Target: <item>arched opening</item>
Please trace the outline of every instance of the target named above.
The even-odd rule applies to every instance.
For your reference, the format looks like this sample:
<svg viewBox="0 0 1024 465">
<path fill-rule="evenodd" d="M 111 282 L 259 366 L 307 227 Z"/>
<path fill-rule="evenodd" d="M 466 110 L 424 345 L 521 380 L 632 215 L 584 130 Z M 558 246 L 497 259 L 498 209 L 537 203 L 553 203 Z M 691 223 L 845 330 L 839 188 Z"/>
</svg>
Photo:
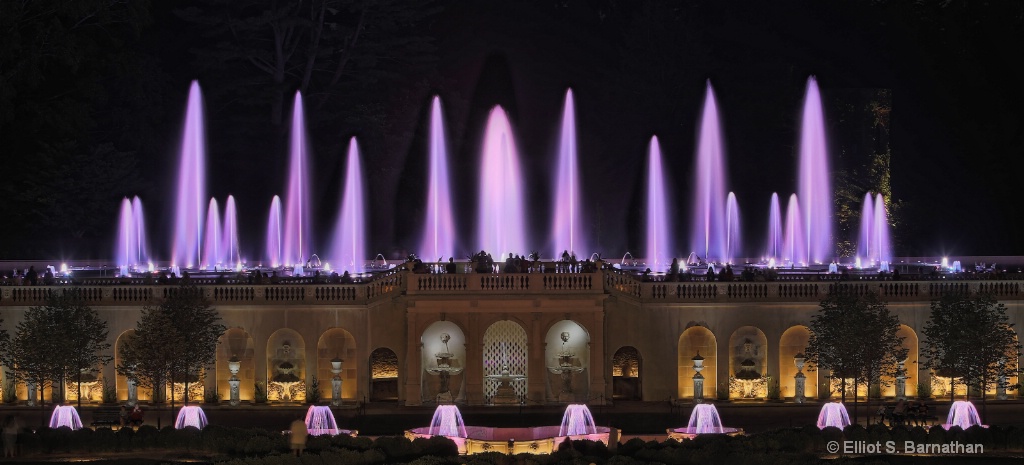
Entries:
<svg viewBox="0 0 1024 465">
<path fill-rule="evenodd" d="M 797 354 L 804 354 L 810 337 L 810 331 L 808 327 L 801 325 L 797 325 L 789 328 L 783 333 L 779 343 L 780 387 L 780 393 L 783 398 L 793 398 L 796 394 L 795 387 L 796 383 L 795 378 L 798 372 L 797 361 Z M 805 378 L 804 398 L 809 399 L 816 399 L 818 394 L 818 370 L 809 367 L 804 365 L 801 371 Z"/>
<path fill-rule="evenodd" d="M 230 385 L 229 381 L 232 375 L 229 368 L 229 362 L 235 357 L 239 362 L 239 370 L 237 376 L 239 380 L 239 400 L 252 401 L 255 382 L 255 358 L 254 341 L 250 334 L 243 329 L 235 327 L 227 329 L 221 337 L 217 350 L 216 370 L 217 374 L 217 390 L 221 400 L 230 400 Z"/>
<path fill-rule="evenodd" d="M 282 402 L 300 402 L 305 400 L 305 393 L 306 387 L 305 380 L 306 368 L 304 340 L 297 332 L 291 329 L 284 328 L 276 331 L 268 338 L 266 353 L 267 361 L 267 380 L 266 393 L 268 400 Z"/>
<path fill-rule="evenodd" d="M 370 401 L 394 401 L 398 399 L 398 384 L 399 364 L 397 354 L 392 350 L 385 347 L 381 347 L 372 351 L 369 359 L 370 377 L 371 384 L 370 389 Z"/>
<path fill-rule="evenodd" d="M 700 373 L 703 377 L 703 398 L 708 399 L 714 399 L 717 392 L 717 342 L 715 336 L 708 328 L 699 325 L 687 328 L 680 336 L 678 346 L 678 388 L 677 393 L 680 398 L 694 398 L 694 376 L 697 372 L 693 369 L 695 356 L 700 355 L 703 359 L 703 369 Z"/>
<path fill-rule="evenodd" d="M 119 402 L 126 402 L 129 398 L 127 377 L 117 372 L 115 382 L 116 396 Z M 134 328 L 121 333 L 115 341 L 114 348 L 114 359 L 115 367 L 124 364 L 121 355 L 121 345 L 125 343 L 127 337 L 135 333 Z M 140 386 L 136 388 L 136 396 L 138 401 L 152 401 L 152 389 Z"/>
<path fill-rule="evenodd" d="M 917 397 L 918 371 L 919 341 L 915 331 L 907 325 L 901 324 L 896 335 L 903 338 L 902 347 L 908 350 L 907 358 L 904 363 L 902 369 L 905 374 L 905 386 L 904 395 L 907 397 Z M 895 397 L 898 395 L 897 390 L 897 379 L 885 379 L 881 388 L 881 395 L 887 397 Z"/>
<path fill-rule="evenodd" d="M 613 391 L 613 399 L 618 400 L 642 400 L 642 359 L 640 353 L 635 347 L 629 346 L 625 346 L 618 349 L 613 356 L 612 363 Z"/>
<path fill-rule="evenodd" d="M 739 328 L 730 336 L 729 347 L 729 390 L 730 398 L 756 399 L 765 399 L 768 395 L 769 382 L 766 369 L 767 339 L 761 330 L 753 326 L 744 326 Z"/>
<path fill-rule="evenodd" d="M 421 335 L 420 342 L 422 346 L 421 353 L 421 401 L 427 403 L 448 403 L 465 400 L 465 383 L 466 339 L 463 331 L 456 323 L 449 321 L 436 321 L 428 326 Z"/>
<path fill-rule="evenodd" d="M 324 332 L 320 337 L 317 344 L 316 374 L 318 383 L 319 398 L 324 400 L 331 399 L 333 394 L 332 380 L 337 376 L 341 380 L 340 391 L 341 399 L 355 400 L 357 396 L 358 388 L 357 372 L 359 359 L 356 341 L 351 333 L 341 328 L 333 328 Z M 332 361 L 341 359 L 340 373 L 335 374 L 333 370 Z"/>
<path fill-rule="evenodd" d="M 525 401 L 527 392 L 528 356 L 528 340 L 526 330 L 516 322 L 509 320 L 502 320 L 494 323 L 488 327 L 483 336 L 483 376 L 485 401 L 490 404 L 503 405 L 518 405 Z"/>
<path fill-rule="evenodd" d="M 571 320 L 562 320 L 553 324 L 545 336 L 545 354 L 547 390 L 550 399 L 562 402 L 586 402 L 589 398 L 589 372 L 588 368 L 590 364 L 589 335 L 582 326 Z"/>
</svg>

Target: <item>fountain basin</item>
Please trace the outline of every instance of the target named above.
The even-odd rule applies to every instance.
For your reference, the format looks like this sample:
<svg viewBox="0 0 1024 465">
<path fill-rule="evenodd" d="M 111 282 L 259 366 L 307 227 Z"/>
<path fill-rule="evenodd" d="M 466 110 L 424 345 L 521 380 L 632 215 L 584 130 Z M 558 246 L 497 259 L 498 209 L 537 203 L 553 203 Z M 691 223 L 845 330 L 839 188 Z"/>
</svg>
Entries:
<svg viewBox="0 0 1024 465">
<path fill-rule="evenodd" d="M 694 439 L 698 436 L 707 435 L 716 435 L 737 436 L 745 434 L 742 428 L 726 427 L 721 427 L 712 431 L 702 430 L 699 432 L 697 428 L 686 427 L 682 428 L 667 429 L 668 437 L 669 439 L 673 439 L 677 441 L 681 441 L 685 439 Z"/>
<path fill-rule="evenodd" d="M 175 423 L 175 429 L 183 429 L 187 427 L 194 427 L 198 429 L 203 429 L 208 423 L 207 419 L 203 410 L 197 406 L 183 406 L 179 411 Z"/>
<path fill-rule="evenodd" d="M 68 427 L 73 430 L 81 429 L 83 426 L 77 411 L 74 406 L 66 405 L 57 405 L 51 415 L 49 426 L 52 430 L 61 427 Z"/>
<path fill-rule="evenodd" d="M 488 452 L 511 453 L 550 454 L 555 451 L 566 439 L 600 441 L 607 445 L 612 428 L 598 426 L 595 433 L 577 435 L 559 436 L 561 426 L 557 425 L 547 426 L 511 428 L 502 428 L 479 426 L 465 426 L 467 437 L 444 436 L 455 441 L 460 454 L 474 454 Z M 429 427 L 421 427 L 405 431 L 405 436 L 411 440 L 418 438 L 428 438 L 435 435 L 429 433 Z"/>
<path fill-rule="evenodd" d="M 358 433 L 357 431 L 338 428 L 333 412 L 326 406 L 314 406 L 308 408 L 304 423 L 306 424 L 308 434 L 312 436 L 327 435 L 335 435 L 346 434 L 355 437 Z"/>
<path fill-rule="evenodd" d="M 690 417 L 687 427 L 668 429 L 667 431 L 669 439 L 673 439 L 679 441 L 686 439 L 693 439 L 701 435 L 719 435 L 736 436 L 744 433 L 741 428 L 726 427 L 722 425 L 720 417 L 716 408 L 712 403 L 695 405 Z"/>
<path fill-rule="evenodd" d="M 986 429 L 988 426 L 981 423 L 980 417 L 974 405 L 968 401 L 955 401 L 951 406 L 946 422 L 942 425 L 945 430 L 957 426 L 965 430 L 973 426 L 980 426 Z"/>
</svg>

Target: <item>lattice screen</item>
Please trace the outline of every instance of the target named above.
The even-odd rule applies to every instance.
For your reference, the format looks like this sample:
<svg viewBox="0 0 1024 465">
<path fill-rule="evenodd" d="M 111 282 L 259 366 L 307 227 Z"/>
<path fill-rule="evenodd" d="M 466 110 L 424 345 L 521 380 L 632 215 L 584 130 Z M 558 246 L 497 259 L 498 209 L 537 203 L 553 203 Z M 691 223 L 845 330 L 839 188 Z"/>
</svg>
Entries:
<svg viewBox="0 0 1024 465">
<path fill-rule="evenodd" d="M 495 394 L 499 385 L 499 381 L 486 378 L 487 375 L 496 375 L 501 374 L 501 365 L 507 364 L 511 375 L 527 375 L 528 345 L 526 330 L 517 323 L 509 320 L 503 320 L 492 324 L 486 331 L 484 335 L 483 357 L 484 363 L 484 391 L 485 397 L 488 403 Z M 511 382 L 517 394 L 522 400 L 526 398 L 528 381 L 525 379 Z"/>
</svg>

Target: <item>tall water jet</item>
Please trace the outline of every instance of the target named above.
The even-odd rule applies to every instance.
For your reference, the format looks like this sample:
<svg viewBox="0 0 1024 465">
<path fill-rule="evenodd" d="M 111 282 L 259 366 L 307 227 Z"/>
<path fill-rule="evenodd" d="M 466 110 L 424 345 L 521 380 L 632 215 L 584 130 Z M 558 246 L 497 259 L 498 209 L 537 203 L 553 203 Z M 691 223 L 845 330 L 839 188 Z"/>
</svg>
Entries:
<svg viewBox="0 0 1024 465">
<path fill-rule="evenodd" d="M 456 405 L 438 405 L 435 410 L 428 430 L 428 434 L 441 436 L 467 438 L 467 431 L 459 410 Z"/>
<path fill-rule="evenodd" d="M 668 215 L 668 195 L 662 170 L 660 145 L 657 136 L 652 136 L 649 146 L 649 152 L 647 194 L 646 258 L 651 263 L 652 271 L 661 266 L 667 266 L 671 260 L 671 238 L 669 234 L 671 228 Z"/>
<path fill-rule="evenodd" d="M 120 211 L 117 238 L 115 245 L 115 253 L 116 265 L 126 271 L 132 268 L 143 264 L 147 261 L 146 253 L 145 236 L 141 202 L 136 196 L 133 202 L 127 198 L 123 198 Z"/>
<path fill-rule="evenodd" d="M 583 231 L 581 189 L 579 182 L 579 173 L 577 161 L 577 145 L 575 113 L 573 91 L 568 89 L 565 98 L 559 149 L 558 168 L 554 182 L 553 197 L 552 201 L 555 208 L 552 236 L 554 244 L 553 257 L 557 257 L 564 251 L 585 253 L 590 250 L 583 240 Z"/>
<path fill-rule="evenodd" d="M 724 154 L 717 105 L 712 86 L 708 80 L 706 87 L 706 93 L 700 126 L 694 175 L 693 214 L 691 226 L 691 250 L 710 260 L 725 260 L 725 238 L 726 234 L 725 213 L 725 200 L 726 184 L 724 166 Z"/>
<path fill-rule="evenodd" d="M 597 430 L 596 425 L 589 409 L 585 404 L 571 404 L 566 407 L 560 426 L 559 436 L 574 436 L 592 434 L 596 434 Z"/>
<path fill-rule="evenodd" d="M 276 194 L 272 199 L 268 215 L 266 238 L 266 253 L 265 260 L 270 266 L 275 268 L 282 265 L 283 240 L 282 236 L 281 217 L 281 200 Z"/>
<path fill-rule="evenodd" d="M 354 436 L 354 431 L 346 430 L 338 428 L 335 417 L 329 406 L 321 406 L 311 405 L 308 410 L 304 421 L 309 434 L 314 436 L 321 435 L 330 435 L 349 434 Z"/>
<path fill-rule="evenodd" d="M 875 242 L 874 225 L 875 215 L 872 195 L 869 191 L 865 196 L 863 203 L 861 214 L 861 222 L 859 236 L 857 257 L 861 259 L 861 263 L 866 265 L 869 264 L 876 252 L 875 248 L 878 244 Z"/>
<path fill-rule="evenodd" d="M 892 262 L 892 256 L 887 211 L 882 194 L 877 194 L 875 199 L 874 212 L 874 234 L 879 264 Z"/>
<path fill-rule="evenodd" d="M 311 209 L 308 182 L 308 171 L 307 164 L 308 150 L 305 136 L 302 95 L 297 91 L 295 98 L 291 134 L 288 188 L 285 198 L 285 210 L 283 246 L 283 265 L 302 265 L 312 253 L 312 234 L 310 213 Z"/>
<path fill-rule="evenodd" d="M 480 192 L 478 210 L 478 242 L 483 249 L 499 259 L 509 253 L 525 253 L 527 245 L 523 231 L 524 220 L 523 193 L 520 183 L 523 178 L 520 171 L 518 155 L 507 114 L 500 106 L 496 106 L 490 113 L 484 139 L 480 180 Z"/>
<path fill-rule="evenodd" d="M 791 194 L 787 209 L 782 258 L 791 265 L 801 264 L 799 265 L 807 265 L 807 255 L 804 241 L 802 240 L 805 236 L 803 227 L 800 203 L 796 194 Z"/>
<path fill-rule="evenodd" d="M 799 184 L 798 193 L 801 203 L 805 238 L 804 242 L 808 256 L 808 264 L 829 261 L 833 258 L 832 233 L 832 198 L 829 166 L 823 114 L 820 93 L 816 79 L 812 76 L 808 79 L 802 118 L 799 163 Z"/>
<path fill-rule="evenodd" d="M 240 267 L 241 263 L 239 248 L 236 204 L 233 196 L 229 195 L 226 201 L 222 231 L 221 249 L 225 265 L 230 266 Z"/>
<path fill-rule="evenodd" d="M 341 210 L 335 226 L 332 247 L 332 256 L 338 268 L 354 272 L 362 272 L 366 258 L 365 245 L 365 225 L 362 179 L 359 148 L 356 140 L 353 136 L 349 144 L 345 183 Z"/>
<path fill-rule="evenodd" d="M 741 253 L 740 224 L 740 219 L 738 203 L 734 192 L 729 192 L 727 199 L 726 214 L 726 238 L 724 260 L 727 263 L 732 263 L 735 258 Z"/>
<path fill-rule="evenodd" d="M 851 423 L 846 407 L 841 402 L 828 402 L 823 405 L 816 424 L 819 429 L 824 429 L 827 427 L 835 427 L 841 430 L 850 425 Z"/>
<path fill-rule="evenodd" d="M 769 260 L 774 259 L 778 260 L 782 255 L 782 243 L 783 239 L 782 228 L 782 219 L 780 203 L 778 194 L 773 191 L 770 201 L 769 211 L 768 236 L 768 242 L 765 258 Z"/>
<path fill-rule="evenodd" d="M 200 249 L 202 243 L 205 196 L 205 148 L 202 98 L 198 81 L 193 81 L 190 89 L 184 130 L 180 155 L 177 189 L 177 199 L 175 221 L 175 230 L 172 255 L 172 266 L 192 267 L 197 264 L 201 256 Z"/>
<path fill-rule="evenodd" d="M 205 229 L 203 251 L 203 258 L 200 266 L 203 268 L 214 268 L 218 266 L 222 263 L 221 248 L 222 234 L 221 234 L 219 206 L 215 198 L 211 198 L 208 209 Z"/>
<path fill-rule="evenodd" d="M 432 103 L 430 127 L 429 152 L 430 159 L 429 174 L 429 184 L 424 231 L 419 253 L 428 259 L 450 257 L 454 256 L 454 233 L 455 233 L 448 175 L 446 137 L 440 99 L 435 96 Z"/>
</svg>

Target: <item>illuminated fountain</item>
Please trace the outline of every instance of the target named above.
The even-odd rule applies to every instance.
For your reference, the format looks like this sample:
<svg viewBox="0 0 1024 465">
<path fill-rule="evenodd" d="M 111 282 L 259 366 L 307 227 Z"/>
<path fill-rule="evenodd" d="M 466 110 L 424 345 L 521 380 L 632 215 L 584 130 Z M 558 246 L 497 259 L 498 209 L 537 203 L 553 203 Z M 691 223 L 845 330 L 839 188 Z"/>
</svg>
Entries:
<svg viewBox="0 0 1024 465">
<path fill-rule="evenodd" d="M 287 192 L 284 198 L 284 222 L 280 225 L 283 230 L 282 253 L 282 265 L 289 266 L 302 265 L 312 253 L 312 241 L 310 192 L 307 163 L 308 155 L 304 124 L 303 101 L 301 93 L 297 92 L 295 97 L 291 132 L 289 174 Z"/>
<path fill-rule="evenodd" d="M 951 405 L 946 422 L 942 426 L 947 430 L 955 426 L 965 430 L 973 426 L 981 426 L 987 428 L 987 425 L 982 424 L 978 413 L 974 405 L 968 401 L 956 401 Z"/>
<path fill-rule="evenodd" d="M 725 239 L 727 234 L 725 218 L 726 186 L 724 156 L 717 105 L 713 89 L 708 80 L 700 125 L 694 175 L 693 214 L 691 224 L 691 250 L 710 262 L 724 260 L 726 251 Z"/>
<path fill-rule="evenodd" d="M 860 233 L 858 242 L 857 257 L 863 267 L 877 267 L 883 271 L 887 271 L 888 265 L 892 261 L 891 248 L 889 236 L 888 218 L 884 200 L 881 194 L 874 196 L 870 192 L 865 195 L 862 209 Z"/>
<path fill-rule="evenodd" d="M 655 135 L 650 141 L 649 150 L 647 197 L 646 254 L 648 262 L 648 268 L 657 271 L 659 266 L 667 268 L 673 256 L 670 232 L 671 226 L 668 221 L 670 208 L 667 204 L 670 195 L 666 192 L 666 184 L 662 170 L 660 143 Z"/>
<path fill-rule="evenodd" d="M 573 392 L 573 378 L 574 374 L 582 372 L 585 367 L 579 366 L 577 357 L 571 348 L 567 348 L 566 345 L 570 337 L 570 332 L 561 332 L 560 337 L 562 341 L 562 346 L 557 358 L 557 365 L 547 367 L 551 373 L 560 375 L 562 383 L 561 390 L 559 394 L 559 402 L 571 402 L 575 401 L 575 396 Z M 567 408 L 567 414 L 570 412 Z"/>
<path fill-rule="evenodd" d="M 841 402 L 830 402 L 823 405 L 816 424 L 819 429 L 824 429 L 827 427 L 835 427 L 842 430 L 851 424 L 847 410 Z"/>
<path fill-rule="evenodd" d="M 561 251 L 567 251 L 571 254 L 590 250 L 584 242 L 582 214 L 583 210 L 577 156 L 577 144 L 574 97 L 571 88 L 566 93 L 562 120 L 557 171 L 554 183 L 552 203 L 555 207 L 552 236 L 554 242 L 552 256 L 559 256 Z"/>
<path fill-rule="evenodd" d="M 724 263 L 733 263 L 734 258 L 739 257 L 741 252 L 740 243 L 741 243 L 740 226 L 740 216 L 738 204 L 735 194 L 730 191 L 727 198 L 726 219 L 726 229 L 725 252 L 723 260 Z"/>
<path fill-rule="evenodd" d="M 121 276 L 128 276 L 131 272 L 145 266 L 148 261 L 148 245 L 146 240 L 145 225 L 141 200 L 136 196 L 130 200 L 126 197 L 122 200 L 117 237 L 117 242 L 115 246 L 115 259 Z"/>
<path fill-rule="evenodd" d="M 365 245 L 365 235 L 364 194 L 362 184 L 362 172 L 360 162 L 360 152 L 356 139 L 352 138 L 349 143 L 345 185 L 341 207 L 334 231 L 331 262 L 335 264 L 336 268 L 356 273 L 364 272 L 364 260 L 366 256 Z"/>
<path fill-rule="evenodd" d="M 454 255 L 455 230 L 449 188 L 447 150 L 443 119 L 440 99 L 435 96 L 432 103 L 430 126 L 429 153 L 430 158 L 428 195 L 426 206 L 426 219 L 419 253 L 429 259 L 437 258 L 440 262 L 445 257 L 450 257 Z"/>
<path fill-rule="evenodd" d="M 197 81 L 193 81 L 190 88 L 184 133 L 182 140 L 177 188 L 177 199 L 175 221 L 175 231 L 171 266 L 189 268 L 198 265 L 201 255 L 205 194 L 205 145 L 203 121 L 202 95 Z"/>
<path fill-rule="evenodd" d="M 768 238 L 765 256 L 765 259 L 769 261 L 778 261 L 782 256 L 782 246 L 783 240 L 781 211 L 778 194 L 773 192 L 770 200 L 768 229 Z"/>
<path fill-rule="evenodd" d="M 274 268 L 283 265 L 283 242 L 281 220 L 282 222 L 281 203 L 281 199 L 276 195 L 272 198 L 268 216 L 266 236 L 266 264 Z"/>
<path fill-rule="evenodd" d="M 74 406 L 66 405 L 59 405 L 54 408 L 49 423 L 49 428 L 54 429 L 61 427 L 67 427 L 73 430 L 81 429 L 83 426 L 78 413 Z"/>
<path fill-rule="evenodd" d="M 206 225 L 203 244 L 203 255 L 200 267 L 203 269 L 216 269 L 223 265 L 223 257 L 221 251 L 221 244 L 222 238 L 221 227 L 221 223 L 218 203 L 215 198 L 211 198 L 209 203 L 206 220 Z"/>
<path fill-rule="evenodd" d="M 430 426 L 411 429 L 405 432 L 405 436 L 411 440 L 417 438 L 428 438 L 432 436 L 444 436 L 455 442 L 461 454 L 473 454 L 489 452 L 512 454 L 524 453 L 539 454 L 549 454 L 557 450 L 560 444 L 567 439 L 600 441 L 608 444 L 611 427 L 596 426 L 588 408 L 581 403 L 567 406 L 560 425 L 534 427 L 504 428 L 473 426 L 466 426 L 463 422 L 459 409 L 454 405 L 439 405 L 435 410 Z"/>
<path fill-rule="evenodd" d="M 208 423 L 205 413 L 199 406 L 189 405 L 181 407 L 178 413 L 174 425 L 175 429 L 183 429 L 187 427 L 193 427 L 198 429 L 202 429 L 209 424 Z"/>
<path fill-rule="evenodd" d="M 808 78 L 801 125 L 798 193 L 801 206 L 803 234 L 807 263 L 826 263 L 832 259 L 834 254 L 832 231 L 833 216 L 832 211 L 831 173 L 829 168 L 827 146 L 825 136 L 824 117 L 819 89 L 814 76 Z"/>
<path fill-rule="evenodd" d="M 490 113 L 484 139 L 479 189 L 480 188 L 478 211 L 478 244 L 486 251 L 497 257 L 504 257 L 509 253 L 521 253 L 527 249 L 524 231 L 524 194 L 521 183 L 524 178 L 521 174 L 517 151 L 507 114 L 500 106 L 496 106 Z"/>
<path fill-rule="evenodd" d="M 428 373 L 439 376 L 439 385 L 437 399 L 438 404 L 453 403 L 453 398 L 449 385 L 451 376 L 460 374 L 463 370 L 463 367 L 457 365 L 455 355 L 449 351 L 448 344 L 451 336 L 447 333 L 441 333 L 440 340 L 445 344 L 445 352 L 440 352 L 435 354 L 437 365 L 436 367 L 425 369 Z"/>
<path fill-rule="evenodd" d="M 221 249 L 224 262 L 228 267 L 234 266 L 237 270 L 241 270 L 242 262 L 238 240 L 237 208 L 234 197 L 229 195 L 226 201 L 222 231 Z"/>
<path fill-rule="evenodd" d="M 693 439 L 699 435 L 726 435 L 733 436 L 743 434 L 743 430 L 739 428 L 727 427 L 723 426 L 720 417 L 714 404 L 705 403 L 695 405 L 688 422 L 688 426 L 684 428 L 667 429 L 668 437 L 675 440 L 680 441 L 684 439 Z"/>
<path fill-rule="evenodd" d="M 796 194 L 792 194 L 789 199 L 786 216 L 783 243 L 783 247 L 782 262 L 789 266 L 807 266 L 807 258 L 806 245 L 803 240 L 804 232 L 799 199 Z"/>
<path fill-rule="evenodd" d="M 317 436 L 318 435 L 334 435 L 345 434 L 354 436 L 358 435 L 357 431 L 338 428 L 333 412 L 326 406 L 317 406 L 313 405 L 308 408 L 305 420 L 305 424 L 309 435 Z"/>
</svg>

